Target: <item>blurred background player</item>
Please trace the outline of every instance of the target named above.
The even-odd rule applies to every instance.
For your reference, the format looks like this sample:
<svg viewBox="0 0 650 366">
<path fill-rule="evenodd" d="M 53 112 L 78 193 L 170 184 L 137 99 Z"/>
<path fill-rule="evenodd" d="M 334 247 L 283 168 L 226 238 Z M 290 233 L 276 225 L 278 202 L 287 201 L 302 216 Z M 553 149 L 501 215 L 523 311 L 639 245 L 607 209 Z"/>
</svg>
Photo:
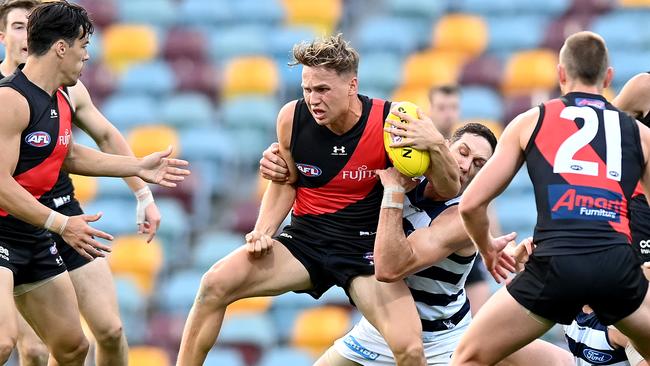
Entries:
<svg viewBox="0 0 650 366">
<path fill-rule="evenodd" d="M 53 237 L 60 255 L 66 265 L 76 292 L 80 312 L 84 317 L 97 343 L 95 358 L 97 365 L 125 365 L 127 361 L 128 348 L 121 321 L 113 282 L 109 266 L 105 259 L 88 260 L 78 253 L 57 234 L 53 233 Z M 73 114 L 73 123 L 88 133 L 94 140 L 102 151 L 107 153 L 134 156 L 128 144 L 117 129 L 102 115 L 94 105 L 86 88 L 81 81 L 68 88 Z M 0 77 L 12 74 L 20 64 L 25 63 L 27 58 L 27 14 L 41 2 L 32 0 L 9 0 L 0 4 L 0 41 L 5 47 L 5 57 L 0 66 Z M 138 201 L 136 220 L 139 232 L 148 233 L 148 241 L 152 241 L 160 223 L 160 216 L 151 192 L 144 181 L 136 177 L 124 178 Z M 55 186 L 46 194 L 39 199 L 41 203 L 65 215 L 82 215 L 83 211 L 75 197 L 71 180 L 68 174 L 62 171 Z M 48 356 L 47 348 L 23 319 L 19 316 L 19 327 L 18 348 L 22 365 L 46 365 Z"/>
<path fill-rule="evenodd" d="M 519 116 L 506 128 L 492 160 L 470 186 L 461 203 L 461 212 L 468 232 L 479 248 L 487 266 L 493 276 L 498 252 L 488 231 L 487 204 L 504 189 L 525 160 L 534 186 L 537 199 L 538 219 L 534 240 L 538 246 L 523 272 L 491 298 L 461 340 L 452 360 L 453 365 L 494 364 L 547 331 L 555 323 L 570 324 L 585 303 L 591 306 L 603 324 L 614 325 L 631 339 L 639 352 L 646 358 L 650 358 L 650 300 L 647 281 L 637 263 L 641 264 L 630 244 L 630 232 L 626 208 L 621 206 L 629 199 L 640 177 L 645 187 L 650 185 L 650 175 L 647 168 L 650 148 L 650 130 L 610 105 L 602 95 L 603 89 L 611 83 L 613 72 L 609 65 L 607 48 L 602 37 L 591 32 L 579 32 L 567 38 L 560 52 L 558 75 L 563 97 L 546 103 Z M 598 210 L 591 202 L 609 202 Z M 596 135 L 601 128 L 607 133 Z"/>
<path fill-rule="evenodd" d="M 358 54 L 340 34 L 296 45 L 293 49 L 295 63 L 303 66 L 302 79 L 303 99 L 290 102 L 279 111 L 277 127 L 280 152 L 290 170 L 289 184 L 272 182 L 265 193 L 255 228 L 246 238 L 246 245 L 213 266 L 203 279 L 185 328 L 178 365 L 196 365 L 201 363 L 216 340 L 226 307 L 237 299 L 263 295 L 278 295 L 288 291 L 306 292 L 317 299 L 333 285 L 343 288 L 357 307 L 385 338 L 394 355 L 397 365 L 425 365 L 420 322 L 411 296 L 403 282 L 383 283 L 375 279 L 372 255 L 381 199 L 381 186 L 374 176 L 374 170 L 387 168 L 387 159 L 383 144 L 383 125 L 390 108 L 390 103 L 358 94 L 357 72 L 359 60 Z M 440 134 L 433 129 L 437 139 L 427 150 L 433 159 L 427 176 L 433 176 L 432 183 L 442 197 L 455 197 L 459 187 L 457 166 Z M 278 235 L 272 237 L 293 205 L 291 224 Z M 398 330 L 393 324 L 403 324 Z"/>
</svg>

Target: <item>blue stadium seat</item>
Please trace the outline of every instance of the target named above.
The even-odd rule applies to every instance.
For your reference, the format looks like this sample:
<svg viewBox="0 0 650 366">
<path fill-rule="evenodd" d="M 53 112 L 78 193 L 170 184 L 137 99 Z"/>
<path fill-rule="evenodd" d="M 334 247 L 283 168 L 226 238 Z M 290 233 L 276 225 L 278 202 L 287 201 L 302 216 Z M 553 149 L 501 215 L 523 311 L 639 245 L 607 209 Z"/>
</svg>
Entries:
<svg viewBox="0 0 650 366">
<path fill-rule="evenodd" d="M 277 343 L 277 337 L 274 325 L 268 315 L 264 314 L 235 314 L 225 318 L 219 335 L 220 341 L 224 344 L 251 344 L 263 349 L 269 348 Z"/>
<path fill-rule="evenodd" d="M 135 200 L 135 196 L 124 180 L 120 178 L 106 177 L 98 177 L 97 180 L 98 184 L 97 197 L 103 199 L 113 199 L 124 200 L 128 201 L 131 200 Z"/>
<path fill-rule="evenodd" d="M 165 253 L 165 262 L 169 264 L 179 264 L 186 263 L 190 256 L 189 249 L 189 233 L 192 228 L 191 226 L 192 222 L 188 219 L 188 215 L 177 200 L 166 198 L 160 198 L 155 200 L 162 217 L 162 223 L 158 229 L 157 236 L 163 246 Z"/>
<path fill-rule="evenodd" d="M 236 351 L 235 349 L 221 348 L 213 348 L 208 354 L 203 364 L 206 366 L 246 366 L 245 361 L 240 352 Z"/>
<path fill-rule="evenodd" d="M 236 15 L 238 23 L 264 24 L 273 25 L 279 25 L 282 21 L 284 17 L 284 8 L 279 2 L 279 0 L 267 0 L 263 1 L 253 0 L 238 0 L 238 1 L 227 2 L 232 8 L 232 13 Z"/>
<path fill-rule="evenodd" d="M 489 39 L 488 50 L 500 52 L 536 48 L 542 43 L 546 28 L 549 22 L 548 18 L 537 16 L 521 16 L 517 17 L 507 16 L 496 16 L 487 18 L 489 33 Z"/>
<path fill-rule="evenodd" d="M 234 140 L 233 136 L 227 131 L 221 128 L 197 128 L 187 129 L 180 131 L 180 137 L 182 149 L 182 157 L 191 161 L 208 161 L 229 162 L 234 159 L 240 148 L 241 141 Z"/>
<path fill-rule="evenodd" d="M 364 55 L 359 64 L 359 72 L 360 88 L 377 89 L 382 91 L 382 95 L 390 94 L 398 85 L 401 79 L 402 65 L 403 60 L 392 53 L 388 52 L 378 52 Z M 374 93 L 372 96 L 375 97 Z"/>
<path fill-rule="evenodd" d="M 231 7 L 223 5 L 228 2 L 220 0 L 183 0 L 179 6 L 179 18 L 184 24 L 199 25 L 218 25 L 232 20 L 234 16 Z"/>
<path fill-rule="evenodd" d="M 276 125 L 276 117 L 281 107 L 276 98 L 257 96 L 241 96 L 223 101 L 222 120 L 225 126 L 231 128 L 244 128 L 249 127 L 251 128 L 274 132 Z"/>
<path fill-rule="evenodd" d="M 474 119 L 484 119 L 500 121 L 503 116 L 503 106 L 501 97 L 493 89 L 484 87 L 471 86 L 469 87 L 464 87 L 461 94 L 461 104 L 462 118 L 463 120 Z"/>
<path fill-rule="evenodd" d="M 209 42 L 210 46 L 209 51 L 211 58 L 216 61 L 224 61 L 236 57 L 245 56 L 264 55 L 269 52 L 269 47 L 268 36 L 273 31 L 271 27 L 247 25 L 227 27 L 211 33 Z"/>
<path fill-rule="evenodd" d="M 125 130 L 131 127 L 138 125 L 154 124 L 159 122 L 159 112 L 157 102 L 153 97 L 143 94 L 138 95 L 115 93 L 106 100 L 103 105 L 102 110 L 105 116 L 120 130 Z"/>
<path fill-rule="evenodd" d="M 193 127 L 209 126 L 215 119 L 213 104 L 207 96 L 197 93 L 176 93 L 162 101 L 161 120 L 168 124 L 176 126 L 180 128 L 192 126 Z"/>
<path fill-rule="evenodd" d="M 360 24 L 354 40 L 353 44 L 362 54 L 388 50 L 397 55 L 403 56 L 414 51 L 423 43 L 418 39 L 424 37 L 428 39 L 431 33 L 431 29 L 422 28 L 418 29 L 418 24 L 403 18 L 399 18 L 378 16 L 368 18 Z"/>
<path fill-rule="evenodd" d="M 335 286 L 326 291 L 319 300 L 319 301 L 323 303 L 332 305 L 351 306 L 350 301 L 347 295 L 341 287 Z"/>
<path fill-rule="evenodd" d="M 276 140 L 276 134 L 268 130 L 266 131 L 245 126 L 242 128 L 233 128 L 229 133 L 233 139 L 233 143 L 238 144 L 237 149 L 231 162 L 246 167 L 257 167 L 262 153 L 270 144 Z"/>
<path fill-rule="evenodd" d="M 529 194 L 533 192 L 533 188 L 532 183 L 528 174 L 526 164 L 524 164 L 513 178 L 507 189 L 508 193 L 513 194 Z"/>
<path fill-rule="evenodd" d="M 136 199 L 104 199 L 100 197 L 83 208 L 87 214 L 95 214 L 99 212 L 104 214 L 97 222 L 91 223 L 91 226 L 115 236 L 126 234 L 131 234 L 137 231 L 135 220 L 135 215 Z"/>
<path fill-rule="evenodd" d="M 124 23 L 145 24 L 150 24 L 162 26 L 169 26 L 175 23 L 177 16 L 177 7 L 176 2 L 169 0 L 130 0 L 128 1 L 120 1 L 118 5 L 118 13 L 119 21 Z"/>
<path fill-rule="evenodd" d="M 258 366 L 285 366 L 289 365 L 294 366 L 309 366 L 313 364 L 314 360 L 311 355 L 304 351 L 296 348 L 286 347 L 282 347 L 278 348 L 275 348 L 263 354 L 262 358 L 259 362 Z"/>
<path fill-rule="evenodd" d="M 591 29 L 602 36 L 606 41 L 609 49 L 613 52 L 646 50 L 650 48 L 650 29 L 647 27 L 638 27 L 639 23 L 644 25 L 650 15 L 648 11 L 637 10 L 633 12 L 629 11 L 616 11 L 596 18 L 592 24 Z"/>
<path fill-rule="evenodd" d="M 291 59 L 291 52 L 294 44 L 304 41 L 309 41 L 315 38 L 316 34 L 312 28 L 302 27 L 279 27 L 269 35 L 269 51 L 271 55 L 279 60 L 279 65 L 286 65 Z"/>
<path fill-rule="evenodd" d="M 171 313 L 188 313 L 193 303 L 200 284 L 203 272 L 191 270 L 173 272 L 168 278 L 160 282 L 156 292 L 157 296 L 157 302 L 160 308 Z"/>
<path fill-rule="evenodd" d="M 497 197 L 495 206 L 500 225 L 504 233 L 508 233 L 514 231 L 518 233 L 518 240 L 523 239 L 533 231 L 536 223 L 537 217 L 535 198 L 533 192 L 525 193 L 509 193 L 507 189 L 504 193 Z"/>
<path fill-rule="evenodd" d="M 424 18 L 430 21 L 444 14 L 451 2 L 452 1 L 444 0 L 431 1 L 427 0 L 383 0 L 385 5 L 386 10 L 390 14 L 398 17 L 402 16 L 414 18 Z"/>
<path fill-rule="evenodd" d="M 275 58 L 275 61 L 278 66 L 278 70 L 281 84 L 281 100 L 291 100 L 293 99 L 302 98 L 302 90 L 301 86 L 302 78 L 302 65 L 289 66 L 288 64 L 291 59 L 291 57 L 288 52 L 287 54 Z"/>
<path fill-rule="evenodd" d="M 202 234 L 197 240 L 195 248 L 192 253 L 192 268 L 206 272 L 213 264 L 237 249 L 244 244 L 244 239 L 241 235 L 229 232 L 219 231 L 213 231 Z"/>
<path fill-rule="evenodd" d="M 90 58 L 88 62 L 93 63 L 97 62 L 101 62 L 103 53 L 102 33 L 100 29 L 95 28 L 94 32 L 90 39 L 90 41 L 87 48 Z M 0 47 L 3 49 L 4 51 L 4 47 Z M 1 56 L 4 57 L 4 54 Z"/>
<path fill-rule="evenodd" d="M 619 91 L 628 80 L 639 72 L 643 72 L 647 70 L 647 66 L 642 66 L 639 64 L 639 60 L 647 60 L 650 55 L 650 47 L 644 51 L 640 51 L 636 48 L 632 48 L 628 51 L 624 51 L 620 49 L 612 50 L 610 52 L 610 63 L 614 68 L 614 78 L 612 82 L 612 86 L 615 90 Z"/>
<path fill-rule="evenodd" d="M 120 80 L 118 88 L 120 92 L 125 94 L 132 93 L 140 94 L 141 93 L 150 94 L 154 96 L 168 95 L 176 86 L 176 80 L 175 75 L 169 64 L 163 61 L 153 61 L 155 62 L 137 64 L 130 66 Z"/>
<path fill-rule="evenodd" d="M 460 0 L 453 3 L 453 9 L 463 12 L 470 13 L 477 13 L 485 16 L 502 15 L 508 16 L 529 15 L 537 14 L 542 15 L 559 16 L 569 9 L 572 0 L 550 0 L 541 2 L 531 1 L 505 0 L 494 0 L 490 1 L 474 0 Z"/>
<path fill-rule="evenodd" d="M 123 323 L 124 331 L 130 342 L 134 344 L 141 343 L 145 339 L 147 332 L 146 311 L 147 301 L 140 292 L 136 284 L 130 279 L 124 277 L 116 276 L 114 280 L 119 307 Z"/>
</svg>

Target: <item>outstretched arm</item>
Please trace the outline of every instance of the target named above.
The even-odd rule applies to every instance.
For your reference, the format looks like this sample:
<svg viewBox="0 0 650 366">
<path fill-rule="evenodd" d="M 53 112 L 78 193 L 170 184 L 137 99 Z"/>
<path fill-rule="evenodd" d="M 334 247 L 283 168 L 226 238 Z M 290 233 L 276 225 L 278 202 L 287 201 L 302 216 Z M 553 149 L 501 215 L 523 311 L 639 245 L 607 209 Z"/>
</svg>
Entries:
<svg viewBox="0 0 650 366">
<path fill-rule="evenodd" d="M 74 118 L 75 124 L 85 131 L 97 144 L 100 150 L 106 153 L 127 156 L 134 156 L 127 142 L 120 132 L 106 118 L 96 107 L 92 101 L 87 89 L 80 80 L 76 85 L 68 89 L 75 108 Z M 125 182 L 134 193 L 138 202 L 136 210 L 136 222 L 139 232 L 149 233 L 148 242 L 152 240 L 160 224 L 160 214 L 154 201 L 152 192 L 144 181 L 138 177 L 124 177 Z"/>
</svg>

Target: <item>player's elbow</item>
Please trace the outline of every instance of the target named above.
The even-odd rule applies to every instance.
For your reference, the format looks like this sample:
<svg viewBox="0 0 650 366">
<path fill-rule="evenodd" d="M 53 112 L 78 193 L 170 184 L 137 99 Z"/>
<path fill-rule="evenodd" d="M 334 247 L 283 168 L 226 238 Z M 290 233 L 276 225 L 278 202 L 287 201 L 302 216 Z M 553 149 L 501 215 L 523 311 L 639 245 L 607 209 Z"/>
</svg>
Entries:
<svg viewBox="0 0 650 366">
<path fill-rule="evenodd" d="M 459 206 L 459 212 L 461 216 L 464 220 L 468 218 L 471 214 L 477 210 L 479 206 L 477 201 L 467 196 L 463 196 L 460 201 Z"/>
<path fill-rule="evenodd" d="M 399 273 L 395 272 L 397 271 L 392 271 L 384 269 L 380 269 L 381 267 L 376 266 L 375 269 L 375 276 L 378 281 L 383 282 L 390 283 L 398 281 L 402 279 L 402 278 Z"/>
</svg>

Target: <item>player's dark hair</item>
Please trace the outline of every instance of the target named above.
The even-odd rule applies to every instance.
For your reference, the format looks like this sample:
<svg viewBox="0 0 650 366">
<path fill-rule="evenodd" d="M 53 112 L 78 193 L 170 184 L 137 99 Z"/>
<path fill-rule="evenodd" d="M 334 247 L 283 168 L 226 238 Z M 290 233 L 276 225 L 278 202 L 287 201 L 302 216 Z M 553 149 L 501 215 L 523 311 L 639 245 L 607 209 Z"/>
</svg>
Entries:
<svg viewBox="0 0 650 366">
<path fill-rule="evenodd" d="M 69 45 L 73 44 L 76 39 L 83 39 L 85 36 L 94 33 L 94 27 L 85 9 L 78 5 L 69 3 L 64 0 L 46 3 L 37 6 L 29 15 L 27 29 L 28 33 L 28 54 L 32 55 L 41 56 L 45 54 L 55 42 L 62 39 Z"/>
<path fill-rule="evenodd" d="M 489 128 L 482 124 L 473 122 L 471 122 L 466 124 L 455 130 L 451 138 L 451 142 L 453 143 L 459 140 L 463 135 L 468 133 L 476 135 L 485 138 L 488 142 L 492 149 L 493 153 L 495 149 L 497 144 L 497 138 Z"/>
<path fill-rule="evenodd" d="M 567 38 L 560 52 L 560 62 L 565 68 L 569 78 L 576 79 L 589 86 L 601 83 L 605 78 L 609 62 L 608 51 L 605 42 L 602 37 L 597 34 L 592 32 L 585 31 L 576 33 Z"/>
<path fill-rule="evenodd" d="M 7 0 L 0 3 L 0 31 L 5 31 L 8 25 L 7 20 L 8 15 L 12 10 L 17 9 L 24 9 L 29 11 L 41 3 L 36 0 Z"/>
<path fill-rule="evenodd" d="M 460 93 L 460 89 L 457 85 L 447 84 L 449 85 L 445 85 L 435 86 L 431 88 L 430 88 L 428 93 L 429 101 L 431 101 L 436 93 L 440 93 L 446 95 L 457 95 Z"/>
</svg>

